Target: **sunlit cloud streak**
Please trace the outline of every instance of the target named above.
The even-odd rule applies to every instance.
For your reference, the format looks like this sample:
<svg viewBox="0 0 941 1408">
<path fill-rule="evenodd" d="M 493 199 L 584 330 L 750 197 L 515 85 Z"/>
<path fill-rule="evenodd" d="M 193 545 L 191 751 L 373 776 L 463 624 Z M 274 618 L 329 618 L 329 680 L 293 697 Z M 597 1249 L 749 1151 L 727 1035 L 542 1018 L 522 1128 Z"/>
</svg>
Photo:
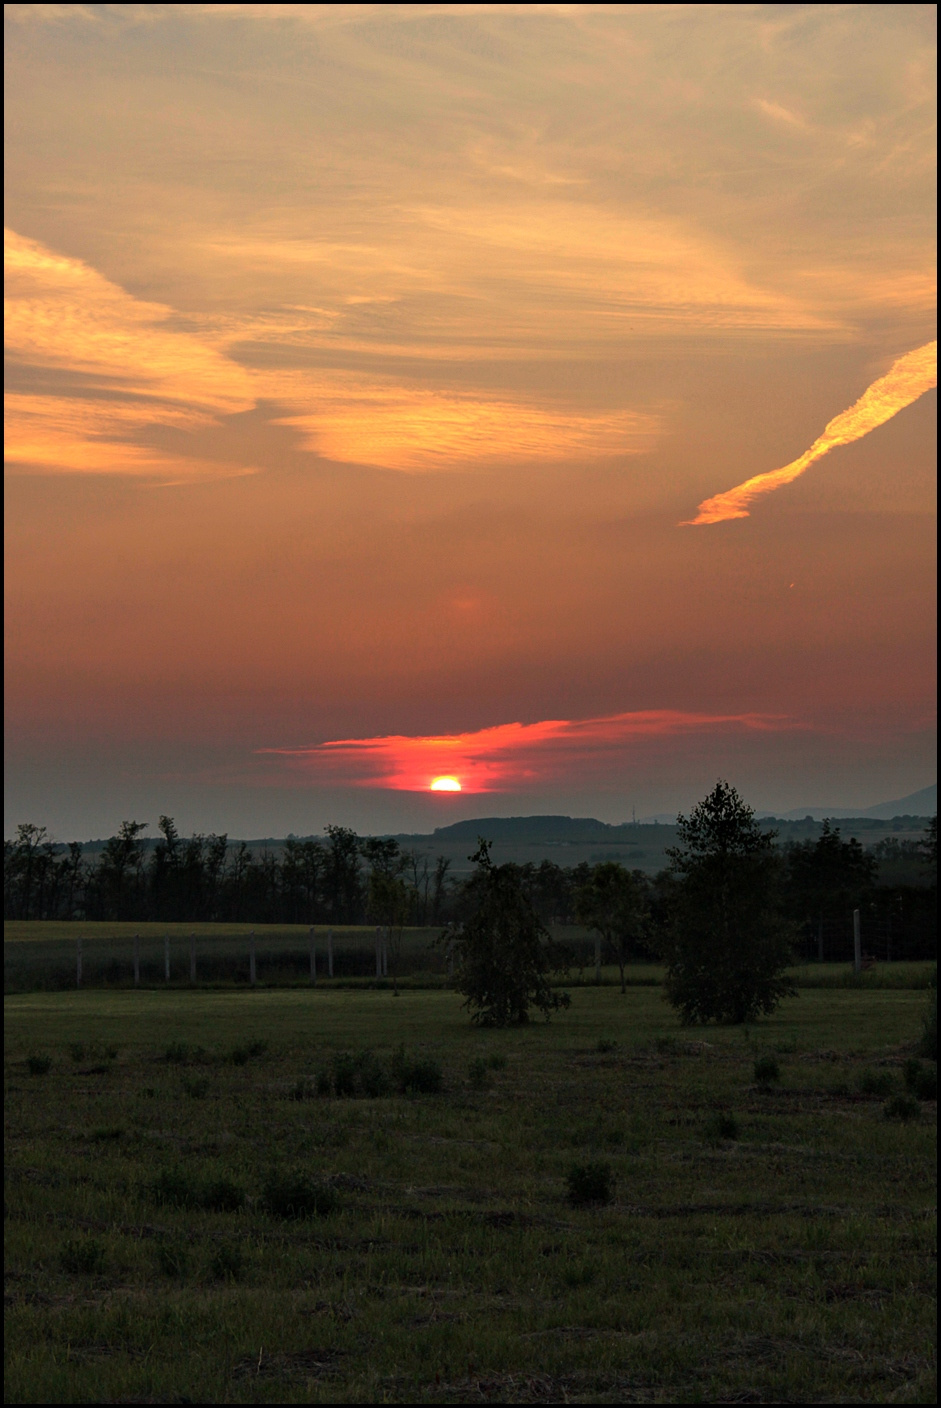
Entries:
<svg viewBox="0 0 941 1408">
<path fill-rule="evenodd" d="M 543 720 L 528 724 L 515 722 L 455 735 L 429 736 L 398 735 L 328 741 L 315 746 L 295 749 L 263 749 L 260 753 L 280 755 L 301 765 L 313 781 L 396 790 L 427 791 L 442 774 L 459 781 L 462 793 L 496 792 L 531 788 L 562 778 L 579 782 L 591 776 L 593 780 L 619 756 L 623 760 L 632 746 L 656 739 L 681 735 L 789 730 L 800 725 L 782 715 L 752 713 L 719 715 L 671 710 L 651 710 L 574 720 Z"/>
<path fill-rule="evenodd" d="M 854 405 L 829 422 L 822 433 L 805 453 L 787 466 L 754 476 L 735 487 L 700 503 L 696 517 L 685 522 L 680 526 L 703 525 L 749 516 L 748 505 L 757 497 L 786 485 L 802 475 L 812 463 L 836 447 L 854 442 L 880 426 L 911 404 L 937 383 L 937 342 L 933 341 L 898 358 L 887 374 L 873 383 Z"/>
<path fill-rule="evenodd" d="M 247 372 L 201 339 L 166 325 L 173 311 L 165 305 L 140 301 L 80 260 L 58 253 L 7 228 L 4 233 L 6 356 L 27 387 L 7 394 L 5 405 L 5 457 L 8 462 L 45 470 L 167 474 L 185 469 L 182 460 L 134 442 L 144 427 L 162 424 L 190 430 L 254 405 Z"/>
</svg>

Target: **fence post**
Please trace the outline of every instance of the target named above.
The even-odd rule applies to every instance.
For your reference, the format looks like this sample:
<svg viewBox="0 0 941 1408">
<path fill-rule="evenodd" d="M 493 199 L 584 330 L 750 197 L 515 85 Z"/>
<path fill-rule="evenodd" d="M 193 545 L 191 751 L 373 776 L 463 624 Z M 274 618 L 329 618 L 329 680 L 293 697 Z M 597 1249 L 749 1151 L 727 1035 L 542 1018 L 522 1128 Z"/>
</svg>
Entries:
<svg viewBox="0 0 941 1408">
<path fill-rule="evenodd" d="M 255 942 L 255 931 L 251 931 L 250 937 L 249 956 L 249 970 L 250 984 L 253 988 L 256 983 L 256 965 Z"/>
<path fill-rule="evenodd" d="M 854 972 L 857 973 L 861 972 L 862 966 L 861 941 L 860 920 L 860 911 L 856 908 L 853 912 L 854 967 Z"/>
<path fill-rule="evenodd" d="M 170 982 L 170 936 L 166 933 L 164 945 L 164 957 L 165 979 L 166 984 Z"/>
<path fill-rule="evenodd" d="M 376 932 L 376 978 L 382 978 L 382 955 L 381 946 L 382 942 L 381 937 L 382 929 L 377 925 Z"/>
<path fill-rule="evenodd" d="M 310 974 L 310 985 L 316 985 L 317 978 L 316 959 L 315 936 L 315 928 L 311 927 L 309 933 Z"/>
<path fill-rule="evenodd" d="M 600 934 L 596 934 L 595 941 L 595 980 L 596 984 L 600 985 L 602 980 L 601 967 L 601 939 Z"/>
<path fill-rule="evenodd" d="M 331 979 L 334 975 L 333 952 L 333 930 L 328 928 L 327 941 L 327 953 L 328 975 Z"/>
<path fill-rule="evenodd" d="M 76 961 L 76 985 L 80 988 L 82 981 L 82 941 L 81 936 L 77 936 Z"/>
</svg>

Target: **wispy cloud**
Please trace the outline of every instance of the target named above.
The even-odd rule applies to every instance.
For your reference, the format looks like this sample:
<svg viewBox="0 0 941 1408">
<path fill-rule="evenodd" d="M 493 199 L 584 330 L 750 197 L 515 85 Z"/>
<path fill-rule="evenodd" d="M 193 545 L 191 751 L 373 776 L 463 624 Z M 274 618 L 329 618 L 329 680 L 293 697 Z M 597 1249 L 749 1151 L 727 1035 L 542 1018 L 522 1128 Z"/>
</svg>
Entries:
<svg viewBox="0 0 941 1408">
<path fill-rule="evenodd" d="M 874 382 L 852 406 L 829 422 L 822 433 L 805 453 L 787 466 L 754 476 L 735 487 L 700 503 L 696 517 L 680 526 L 711 524 L 749 516 L 748 506 L 755 498 L 788 484 L 800 476 L 818 459 L 836 447 L 854 442 L 885 423 L 937 384 L 937 342 L 931 342 L 898 358 L 887 374 Z"/>
<path fill-rule="evenodd" d="M 191 428 L 251 407 L 254 403 L 247 372 L 204 341 L 166 326 L 172 309 L 137 299 L 80 260 L 61 255 L 8 229 L 4 234 L 6 354 L 19 388 L 6 397 L 6 461 L 37 469 L 160 474 L 182 470 L 181 461 L 135 443 L 144 426 L 163 425 Z"/>
<path fill-rule="evenodd" d="M 464 793 L 496 792 L 534 787 L 568 775 L 584 780 L 611 766 L 612 759 L 629 757 L 631 748 L 647 740 L 693 734 L 780 730 L 797 726 L 782 715 L 752 713 L 720 715 L 657 709 L 574 720 L 543 720 L 528 724 L 515 722 L 455 735 L 429 736 L 386 736 L 328 741 L 311 747 L 258 750 L 288 758 L 301 765 L 313 781 L 423 792 L 441 775 L 457 778 Z"/>
</svg>

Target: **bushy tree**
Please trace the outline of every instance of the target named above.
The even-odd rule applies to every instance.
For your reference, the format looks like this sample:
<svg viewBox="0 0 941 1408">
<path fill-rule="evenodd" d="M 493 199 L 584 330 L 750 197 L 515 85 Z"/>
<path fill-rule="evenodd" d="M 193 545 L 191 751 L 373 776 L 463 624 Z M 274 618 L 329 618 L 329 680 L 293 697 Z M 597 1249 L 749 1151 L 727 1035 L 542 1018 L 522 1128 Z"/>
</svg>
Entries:
<svg viewBox="0 0 941 1408">
<path fill-rule="evenodd" d="M 677 817 L 679 845 L 668 852 L 675 883 L 671 894 L 671 913 L 664 940 L 667 969 L 666 994 L 687 1024 L 709 1021 L 741 1023 L 774 1010 L 783 996 L 795 990 L 783 973 L 791 956 L 790 933 L 777 904 L 781 862 L 773 847 L 774 832 L 763 831 L 735 789 L 722 780 L 688 817 Z"/>
<path fill-rule="evenodd" d="M 606 944 L 615 952 L 619 966 L 622 993 L 626 993 L 625 966 L 631 948 L 636 946 L 644 931 L 649 912 L 648 892 L 649 888 L 645 875 L 639 870 L 629 871 L 619 863 L 611 861 L 598 864 L 593 868 L 587 881 L 580 886 L 576 894 L 577 913 L 581 922 L 598 933 Z"/>
<path fill-rule="evenodd" d="M 787 856 L 785 900 L 793 918 L 808 923 L 817 921 L 819 954 L 822 958 L 824 920 L 849 913 L 862 904 L 874 886 L 878 864 L 877 856 L 863 849 L 856 837 L 844 842 L 838 827 L 832 827 L 829 820 L 825 820 L 819 838 L 792 845 Z"/>
<path fill-rule="evenodd" d="M 531 1008 L 536 1008 L 548 1019 L 552 1012 L 571 1003 L 569 994 L 554 992 L 550 984 L 551 973 L 565 971 L 564 953 L 552 942 L 525 889 L 518 865 L 495 866 L 491 860 L 489 843 L 481 839 L 473 860 L 477 868 L 468 887 L 468 915 L 457 931 L 447 931 L 437 942 L 449 945 L 456 962 L 455 981 L 476 1024 L 494 1026 L 526 1023 Z"/>
</svg>

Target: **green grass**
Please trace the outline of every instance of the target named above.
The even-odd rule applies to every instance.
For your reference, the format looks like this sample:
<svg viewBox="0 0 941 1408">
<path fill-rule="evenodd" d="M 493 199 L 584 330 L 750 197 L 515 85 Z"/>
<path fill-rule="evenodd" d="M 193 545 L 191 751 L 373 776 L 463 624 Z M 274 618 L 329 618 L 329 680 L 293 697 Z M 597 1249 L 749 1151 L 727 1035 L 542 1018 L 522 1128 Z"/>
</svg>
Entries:
<svg viewBox="0 0 941 1408">
<path fill-rule="evenodd" d="M 579 989 L 564 1016 L 509 1032 L 475 1030 L 449 991 L 263 990 L 37 993 L 7 998 L 7 1400 L 15 1402 L 933 1402 L 935 1105 L 921 1101 L 918 1119 L 887 1118 L 885 1092 L 905 1095 L 905 1065 L 920 1034 L 926 994 L 913 989 L 808 989 L 752 1029 L 681 1029 L 655 988 L 635 986 L 623 997 L 611 987 Z M 318 1098 L 315 1079 L 339 1054 L 371 1051 L 391 1069 L 406 1057 L 440 1064 L 443 1093 Z M 609 1169 L 611 1199 L 572 1200 L 574 1170 Z M 782 1078 L 768 1089 L 755 1084 L 755 1061 L 775 1054 Z M 28 1058 L 49 1058 L 49 1070 L 31 1074 Z"/>
</svg>

